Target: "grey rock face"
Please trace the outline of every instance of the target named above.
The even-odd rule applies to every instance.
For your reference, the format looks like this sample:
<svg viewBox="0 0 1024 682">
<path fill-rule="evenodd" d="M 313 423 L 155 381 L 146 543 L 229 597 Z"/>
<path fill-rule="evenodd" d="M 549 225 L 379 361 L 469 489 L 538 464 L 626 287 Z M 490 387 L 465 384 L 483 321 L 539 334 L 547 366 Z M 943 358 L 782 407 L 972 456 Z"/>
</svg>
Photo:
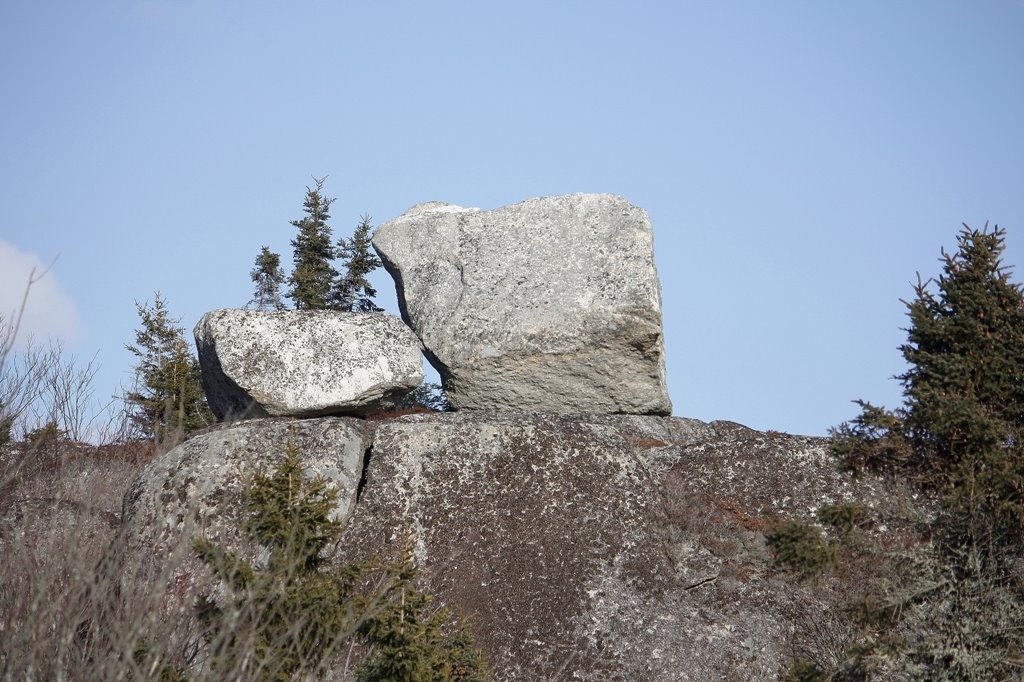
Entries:
<svg viewBox="0 0 1024 682">
<path fill-rule="evenodd" d="M 672 411 L 665 380 L 660 287 L 654 265 L 652 229 L 646 212 L 619 197 L 606 194 L 575 194 L 535 199 L 485 212 L 435 202 L 420 204 L 376 230 L 372 243 L 396 282 L 403 318 L 417 332 L 440 375 L 451 403 L 458 409 L 512 409 L 580 413 L 666 414 Z"/>
<path fill-rule="evenodd" d="M 363 421 L 353 419 L 326 417 L 303 420 L 263 419 L 243 422 L 197 435 L 150 462 L 125 494 L 122 512 L 122 524 L 129 536 L 154 547 L 165 543 L 190 527 L 213 538 L 237 532 L 244 512 L 242 493 L 254 471 L 270 468 L 290 444 L 295 445 L 309 474 L 324 476 L 340 493 L 335 517 L 343 522 L 351 515 L 370 439 Z"/>
<path fill-rule="evenodd" d="M 835 469 L 824 439 L 753 431 L 736 424 L 654 416 L 512 412 L 505 410 L 410 415 L 378 421 L 341 418 L 252 420 L 202 434 L 149 463 L 125 496 L 122 531 L 111 548 L 124 600 L 154 594 L 185 638 L 195 594 L 217 587 L 192 554 L 190 541 L 198 532 L 235 551 L 246 512 L 240 492 L 254 468 L 268 466 L 291 439 L 304 455 L 308 471 L 328 476 L 344 493 L 337 514 L 348 521 L 333 560 L 346 564 L 373 557 L 383 562 L 399 558 L 408 545 L 420 571 L 422 587 L 467 621 L 497 680 L 569 679 L 658 681 L 779 680 L 791 665 L 794 650 L 823 661 L 840 644 L 820 633 L 843 634 L 842 608 L 859 574 L 822 581 L 789 578 L 773 566 L 764 535 L 772 518 L 813 519 L 822 505 L 856 501 L 883 519 L 894 519 L 909 503 L 868 474 L 856 479 Z M 357 498 L 363 461 L 366 479 Z"/>
<path fill-rule="evenodd" d="M 640 680 L 776 679 L 789 663 L 788 625 L 769 584 L 761 580 L 734 587 L 721 578 L 733 569 L 704 546 L 697 534 L 665 514 L 660 469 L 649 466 L 645 451 L 699 444 L 713 430 L 697 421 L 656 418 L 479 412 L 409 416 L 382 423 L 376 431 L 366 487 L 341 544 L 343 557 L 398 556 L 408 541 L 428 587 L 442 603 L 467 616 L 498 680 L 545 679 Z"/>
<path fill-rule="evenodd" d="M 333 311 L 279 311 L 272 312 L 226 309 L 206 313 L 194 330 L 208 403 L 220 419 L 274 416 L 306 417 L 333 414 L 363 414 L 389 405 L 390 397 L 403 394 L 422 383 L 422 356 L 418 339 L 398 317 L 381 313 L 345 313 Z"/>
</svg>

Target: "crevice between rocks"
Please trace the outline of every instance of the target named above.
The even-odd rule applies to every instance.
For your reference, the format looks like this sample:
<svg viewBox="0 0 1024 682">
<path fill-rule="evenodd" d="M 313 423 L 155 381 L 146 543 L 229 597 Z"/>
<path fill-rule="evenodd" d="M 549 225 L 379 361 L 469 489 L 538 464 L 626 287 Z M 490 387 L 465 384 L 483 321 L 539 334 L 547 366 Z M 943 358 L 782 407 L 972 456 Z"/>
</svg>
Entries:
<svg viewBox="0 0 1024 682">
<path fill-rule="evenodd" d="M 363 492 L 367 482 L 369 467 L 373 452 L 373 441 L 371 440 L 364 451 L 360 476 L 356 489 L 355 500 L 355 504 L 358 505 L 362 497 Z"/>
</svg>

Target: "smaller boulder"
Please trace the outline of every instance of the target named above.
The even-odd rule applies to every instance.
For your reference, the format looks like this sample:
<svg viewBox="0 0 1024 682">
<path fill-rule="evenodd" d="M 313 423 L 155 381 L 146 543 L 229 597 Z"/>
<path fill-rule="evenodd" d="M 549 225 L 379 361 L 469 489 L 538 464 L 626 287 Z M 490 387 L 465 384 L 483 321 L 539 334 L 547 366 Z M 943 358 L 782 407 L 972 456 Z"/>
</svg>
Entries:
<svg viewBox="0 0 1024 682">
<path fill-rule="evenodd" d="M 396 399 L 419 385 L 423 380 L 421 346 L 415 335 L 398 317 L 383 313 L 350 313 L 335 311 L 255 311 L 236 309 L 223 309 L 206 313 L 194 329 L 204 388 L 211 408 L 221 420 L 274 416 L 312 417 L 336 414 L 364 414 L 390 407 Z"/>
</svg>

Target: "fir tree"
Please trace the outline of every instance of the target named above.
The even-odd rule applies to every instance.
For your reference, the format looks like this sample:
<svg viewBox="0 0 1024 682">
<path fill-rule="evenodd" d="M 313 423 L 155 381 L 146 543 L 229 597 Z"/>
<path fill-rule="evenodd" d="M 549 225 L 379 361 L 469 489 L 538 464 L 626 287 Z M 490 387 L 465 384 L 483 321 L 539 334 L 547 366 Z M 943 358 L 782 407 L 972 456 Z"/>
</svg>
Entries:
<svg viewBox="0 0 1024 682">
<path fill-rule="evenodd" d="M 271 252 L 268 246 L 263 246 L 260 253 L 256 259 L 254 267 L 250 274 L 255 286 L 254 296 L 249 304 L 255 304 L 256 310 L 283 310 L 285 307 L 281 299 L 280 288 L 285 280 L 285 275 L 280 263 L 280 257 L 277 253 Z"/>
<path fill-rule="evenodd" d="M 488 679 L 488 671 L 481 653 L 474 646 L 472 638 L 460 624 L 451 634 L 444 632 L 452 616 L 447 609 L 430 609 L 431 596 L 415 587 L 417 572 L 407 547 L 403 561 L 392 568 L 394 581 L 389 591 L 391 598 L 382 609 L 364 621 L 360 631 L 372 648 L 370 654 L 357 670 L 356 682 L 483 682 Z"/>
<path fill-rule="evenodd" d="M 937 495 L 943 506 L 927 528 L 930 543 L 912 552 L 890 550 L 879 553 L 898 569 L 904 588 L 887 587 L 878 612 L 885 615 L 871 624 L 882 633 L 856 649 L 856 666 L 871 660 L 898 661 L 900 669 L 920 679 L 1007 679 L 1020 675 L 1024 645 L 1024 593 L 1016 566 L 1024 557 L 1024 293 L 1001 262 L 1005 230 L 974 230 L 965 225 L 955 254 L 942 252 L 943 271 L 937 281 L 917 281 L 914 300 L 907 304 L 911 324 L 901 351 L 909 366 L 898 378 L 904 387 L 904 405 L 891 411 L 863 403 L 861 416 L 833 431 L 833 450 L 851 468 L 873 467 L 908 479 Z"/>
<path fill-rule="evenodd" d="M 1001 531 L 1012 531 L 1024 522 L 1024 295 L 1000 260 L 1004 247 L 1005 229 L 973 230 L 965 225 L 959 236 L 956 254 L 942 253 L 943 273 L 936 282 L 920 280 L 915 287 L 915 299 L 907 304 L 911 323 L 906 343 L 900 349 L 910 368 L 898 378 L 904 387 L 905 405 L 892 412 L 863 403 L 864 411 L 857 420 L 836 430 L 835 450 L 852 466 L 875 466 L 902 473 L 943 492 L 953 508 L 996 524 Z"/>
<path fill-rule="evenodd" d="M 355 633 L 362 612 L 367 606 L 354 591 L 365 566 L 348 566 L 341 570 L 327 570 L 324 550 L 340 536 L 341 524 L 331 518 L 338 493 L 321 477 L 307 478 L 296 447 L 290 445 L 272 473 L 258 472 L 249 487 L 247 505 L 249 513 L 244 529 L 251 540 L 270 552 L 264 566 L 257 566 L 206 540 L 196 542 L 196 552 L 234 594 L 232 603 L 220 607 L 208 596 L 201 597 L 196 608 L 210 648 L 210 658 L 214 672 L 251 679 L 288 680 L 299 672 L 320 676 L 343 640 Z"/>
<path fill-rule="evenodd" d="M 175 442 L 189 433 L 213 423 L 215 419 L 207 404 L 202 385 L 199 363 L 192 353 L 177 319 L 171 318 L 164 299 L 157 291 L 152 305 L 135 302 L 142 326 L 135 331 L 135 344 L 126 344 L 126 349 L 139 359 L 135 369 L 135 386 L 124 396 L 129 408 L 129 423 L 136 436 L 157 442 Z"/>
<path fill-rule="evenodd" d="M 334 301 L 336 309 L 354 312 L 377 312 L 382 310 L 372 300 L 377 293 L 367 278 L 368 274 L 381 266 L 381 261 L 372 248 L 369 234 L 372 228 L 370 216 L 364 213 L 351 238 L 340 238 L 337 245 L 337 254 L 344 264 L 344 271 L 337 277 L 334 287 Z"/>
<path fill-rule="evenodd" d="M 428 617 L 423 609 L 429 598 L 413 586 L 415 572 L 407 552 L 405 561 L 388 568 L 377 589 L 368 592 L 357 589 L 370 567 L 368 563 L 334 566 L 326 551 L 338 541 L 343 527 L 331 517 L 337 502 L 337 492 L 321 476 L 309 477 L 294 445 L 289 445 L 271 473 L 257 472 L 247 492 L 248 517 L 243 528 L 250 540 L 266 550 L 266 559 L 257 565 L 204 539 L 195 543 L 197 554 L 228 587 L 234 597 L 223 606 L 204 595 L 195 605 L 209 648 L 210 667 L 224 679 L 291 680 L 322 676 L 329 668 L 342 644 L 359 633 L 375 653 L 356 671 L 358 680 L 417 682 L 484 679 L 482 659 L 463 630 L 450 637 L 441 633 L 447 617 L 443 611 Z"/>
<path fill-rule="evenodd" d="M 323 195 L 324 178 L 314 179 L 315 187 L 307 187 L 304 203 L 305 217 L 290 222 L 299 232 L 291 242 L 293 249 L 293 270 L 289 279 L 290 289 L 288 295 L 293 301 L 296 309 L 317 310 L 331 307 L 333 284 L 338 275 L 332 263 L 336 253 L 332 244 L 332 231 L 329 225 L 330 207 L 334 200 Z"/>
</svg>

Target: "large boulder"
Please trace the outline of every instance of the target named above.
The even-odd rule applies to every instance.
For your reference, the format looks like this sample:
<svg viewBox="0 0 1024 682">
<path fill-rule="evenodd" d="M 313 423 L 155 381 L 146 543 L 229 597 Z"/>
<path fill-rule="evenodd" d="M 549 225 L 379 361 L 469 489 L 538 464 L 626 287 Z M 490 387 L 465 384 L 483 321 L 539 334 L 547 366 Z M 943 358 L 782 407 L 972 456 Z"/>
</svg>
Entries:
<svg viewBox="0 0 1024 682">
<path fill-rule="evenodd" d="M 205 391 L 211 408 L 220 419 L 278 416 L 308 417 L 335 414 L 365 414 L 391 405 L 393 398 L 403 395 L 423 382 L 421 346 L 412 331 L 397 317 L 383 313 L 348 313 L 333 311 L 260 311 L 224 309 L 206 313 L 194 330 Z"/>
<path fill-rule="evenodd" d="M 761 533 L 715 517 L 717 508 L 695 495 L 682 495 L 664 477 L 719 438 L 717 426 L 684 419 L 605 415 L 586 416 L 476 411 L 464 413 L 407 416 L 382 423 L 376 431 L 365 489 L 340 545 L 344 558 L 397 557 L 409 546 L 422 572 L 424 584 L 441 602 L 466 616 L 498 680 L 548 679 L 627 680 L 776 680 L 789 666 L 793 642 L 789 618 L 794 598 L 767 577 L 768 556 Z M 751 454 L 785 461 L 786 454 L 804 453 L 795 465 L 826 458 L 822 439 L 780 439 L 774 448 Z M 774 509 L 745 507 L 746 500 L 732 500 L 733 508 L 756 520 Z M 782 480 L 773 494 L 787 499 L 794 491 Z M 834 491 L 820 490 L 815 493 L 829 501 Z M 748 430 L 751 443 L 761 435 Z"/>
<path fill-rule="evenodd" d="M 512 409 L 580 413 L 670 414 L 671 408 L 665 378 L 660 286 L 654 265 L 652 228 L 646 212 L 621 198 L 610 194 L 577 194 L 534 199 L 486 212 L 436 202 L 418 205 L 374 231 L 373 245 L 396 282 L 403 319 L 418 333 L 455 409 Z"/>
<path fill-rule="evenodd" d="M 333 556 L 341 565 L 372 558 L 387 562 L 411 550 L 419 570 L 419 585 L 443 605 L 464 616 L 498 681 L 530 679 L 637 680 L 762 680 L 783 678 L 796 656 L 815 661 L 834 660 L 851 642 L 841 611 L 865 577 L 848 565 L 825 581 L 806 580 L 774 568 L 764 533 L 774 518 L 812 520 L 823 505 L 856 501 L 878 519 L 890 519 L 910 502 L 867 475 L 855 478 L 834 468 L 825 439 L 752 431 L 736 424 L 654 416 L 476 411 L 410 415 L 378 421 L 337 418 L 250 421 L 202 434 L 151 462 L 125 496 L 122 532 L 110 551 L 119 572 L 119 599 L 160 609 L 186 646 L 194 596 L 217 585 L 192 555 L 190 539 L 201 533 L 230 548 L 245 548 L 239 539 L 246 511 L 241 492 L 252 471 L 266 465 L 291 441 L 301 450 L 308 472 L 327 475 L 343 492 L 337 515 L 349 520 Z M 330 679 L 351 680 L 339 667 Z M 878 532 L 892 533 L 894 527 L 886 520 Z"/>
</svg>

